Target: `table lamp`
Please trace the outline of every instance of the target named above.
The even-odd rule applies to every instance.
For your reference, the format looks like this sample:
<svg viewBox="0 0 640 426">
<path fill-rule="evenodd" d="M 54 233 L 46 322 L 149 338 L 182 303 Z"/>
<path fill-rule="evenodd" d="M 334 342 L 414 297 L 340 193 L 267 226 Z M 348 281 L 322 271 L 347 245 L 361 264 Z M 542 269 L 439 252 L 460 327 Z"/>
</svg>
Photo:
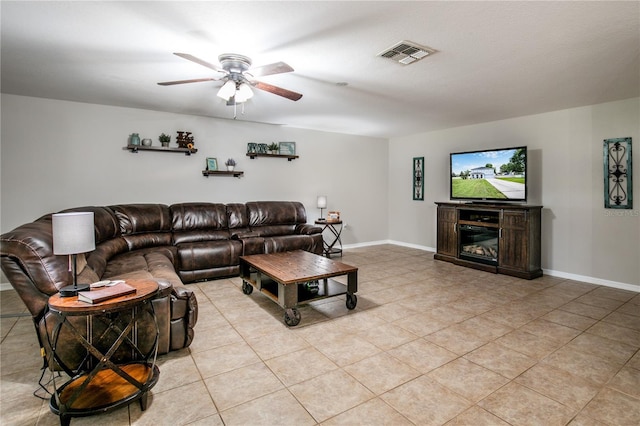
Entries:
<svg viewBox="0 0 640 426">
<path fill-rule="evenodd" d="M 327 207 L 327 199 L 326 195 L 322 195 L 317 197 L 317 207 L 321 210 L 321 214 L 319 220 L 324 220 L 323 215 L 323 209 Z"/>
<path fill-rule="evenodd" d="M 53 250 L 55 255 L 69 255 L 69 269 L 72 273 L 73 284 L 68 286 L 62 287 L 59 291 L 61 297 L 65 297 L 76 296 L 79 291 L 86 291 L 90 289 L 89 284 L 77 284 L 77 255 L 91 251 L 95 249 L 94 216 L 94 212 L 73 212 L 71 213 L 52 214 Z"/>
</svg>

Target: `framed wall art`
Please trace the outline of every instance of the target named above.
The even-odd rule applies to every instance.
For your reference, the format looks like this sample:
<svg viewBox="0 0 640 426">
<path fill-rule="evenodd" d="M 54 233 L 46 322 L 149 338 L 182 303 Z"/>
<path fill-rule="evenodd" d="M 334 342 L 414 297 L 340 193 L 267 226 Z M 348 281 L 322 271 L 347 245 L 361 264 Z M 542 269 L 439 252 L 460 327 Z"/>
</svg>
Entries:
<svg viewBox="0 0 640 426">
<path fill-rule="evenodd" d="M 633 209 L 632 184 L 632 152 L 631 147 L 632 137 L 621 138 L 605 139 L 603 143 L 604 171 L 604 200 L 605 208 L 620 209 Z"/>
<path fill-rule="evenodd" d="M 424 172 L 424 157 L 413 157 L 413 200 L 424 200 L 424 182 L 423 178 Z"/>
<path fill-rule="evenodd" d="M 207 170 L 212 171 L 217 171 L 218 169 L 218 167 L 217 158 L 208 158 L 206 159 L 207 165 Z"/>
<path fill-rule="evenodd" d="M 279 153 L 282 155 L 295 155 L 296 153 L 296 143 L 294 142 L 279 142 Z"/>
</svg>

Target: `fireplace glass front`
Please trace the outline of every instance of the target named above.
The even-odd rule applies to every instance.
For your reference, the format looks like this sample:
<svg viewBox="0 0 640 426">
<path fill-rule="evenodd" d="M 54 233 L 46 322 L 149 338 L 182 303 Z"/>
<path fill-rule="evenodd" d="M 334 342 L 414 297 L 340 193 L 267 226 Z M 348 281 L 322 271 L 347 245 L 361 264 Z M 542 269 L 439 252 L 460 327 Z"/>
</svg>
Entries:
<svg viewBox="0 0 640 426">
<path fill-rule="evenodd" d="M 459 254 L 460 258 L 476 262 L 492 265 L 498 265 L 498 229 L 493 227 L 489 227 L 466 225 L 460 225 L 460 241 Z"/>
</svg>

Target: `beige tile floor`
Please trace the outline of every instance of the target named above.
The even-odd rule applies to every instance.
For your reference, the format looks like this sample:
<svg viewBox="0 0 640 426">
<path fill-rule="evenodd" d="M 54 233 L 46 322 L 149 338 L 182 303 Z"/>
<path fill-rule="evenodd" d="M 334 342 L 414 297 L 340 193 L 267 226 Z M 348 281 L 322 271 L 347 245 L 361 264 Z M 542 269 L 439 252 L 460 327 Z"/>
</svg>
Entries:
<svg viewBox="0 0 640 426">
<path fill-rule="evenodd" d="M 472 270 L 433 260 L 433 253 L 388 245 L 347 250 L 342 261 L 359 267 L 358 305 L 354 311 L 347 311 L 343 296 L 316 301 L 301 308 L 302 322 L 292 329 L 282 323 L 282 309 L 262 294 L 243 295 L 239 278 L 219 280 L 189 286 L 197 292 L 200 310 L 195 339 L 190 348 L 159 357 L 161 375 L 144 413 L 137 403 L 104 415 L 74 419 L 71 424 L 174 425 L 443 425 L 640 425 L 640 294 L 552 277 L 529 281 Z M 1 292 L 1 425 L 59 425 L 47 402 L 33 396 L 41 370 L 38 349 L 30 318 L 14 291 Z"/>
</svg>

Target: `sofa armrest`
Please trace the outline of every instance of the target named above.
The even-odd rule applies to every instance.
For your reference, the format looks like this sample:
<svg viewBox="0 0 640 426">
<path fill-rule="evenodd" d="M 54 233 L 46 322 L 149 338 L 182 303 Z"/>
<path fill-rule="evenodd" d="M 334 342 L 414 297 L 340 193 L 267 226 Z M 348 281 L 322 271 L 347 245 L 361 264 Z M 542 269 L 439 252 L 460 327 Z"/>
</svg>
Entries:
<svg viewBox="0 0 640 426">
<path fill-rule="evenodd" d="M 322 233 L 322 228 L 314 225 L 312 224 L 298 224 L 296 227 L 295 232 L 296 234 L 307 235 L 317 234 Z"/>
<path fill-rule="evenodd" d="M 173 287 L 171 297 L 171 335 L 170 350 L 176 350 L 188 347 L 193 340 L 194 334 L 194 327 L 197 322 L 198 312 L 198 308 L 196 296 L 192 290 L 182 287 Z"/>
</svg>

